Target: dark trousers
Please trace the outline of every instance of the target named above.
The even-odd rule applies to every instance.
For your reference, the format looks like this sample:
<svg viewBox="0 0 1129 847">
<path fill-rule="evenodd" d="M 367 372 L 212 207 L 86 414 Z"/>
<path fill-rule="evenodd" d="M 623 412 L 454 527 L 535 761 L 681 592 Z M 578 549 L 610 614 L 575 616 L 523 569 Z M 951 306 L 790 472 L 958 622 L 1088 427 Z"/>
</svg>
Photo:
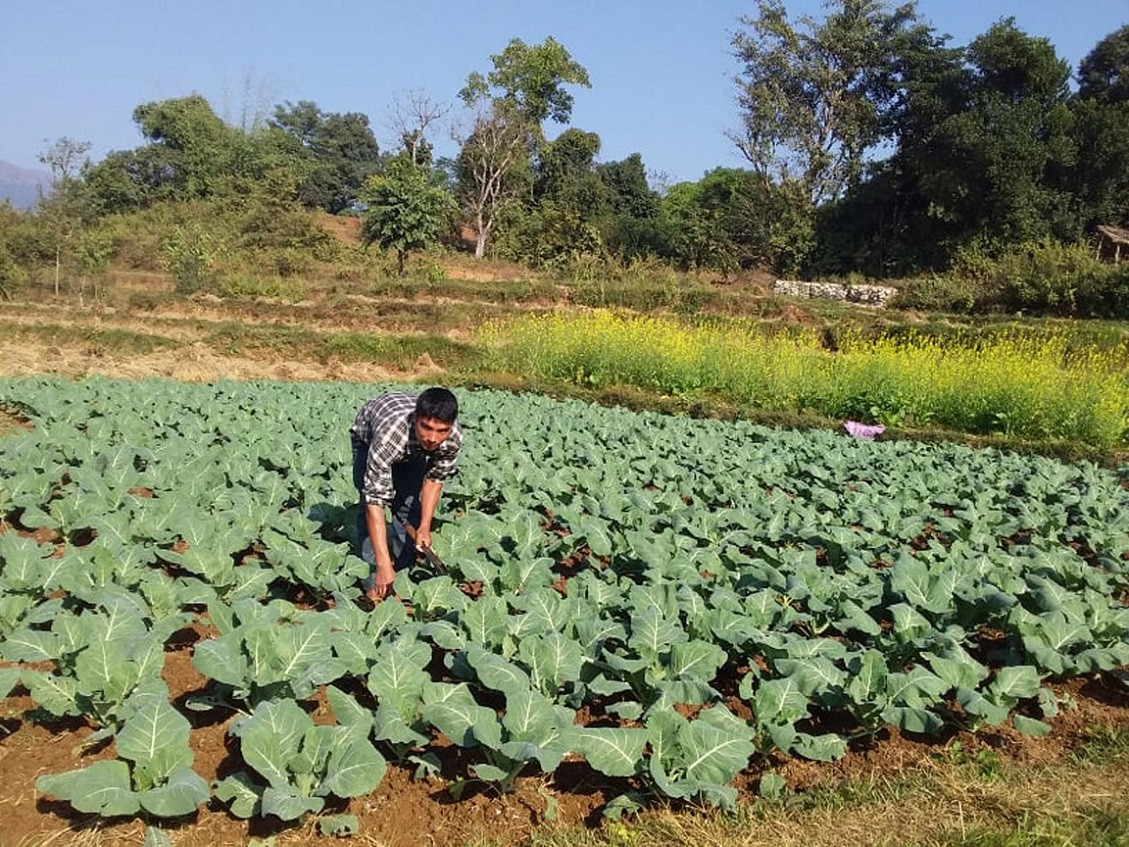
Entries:
<svg viewBox="0 0 1129 847">
<path fill-rule="evenodd" d="M 392 464 L 392 473 L 394 496 L 390 510 L 392 519 L 388 528 L 389 547 L 396 570 L 410 566 L 415 562 L 416 554 L 415 546 L 406 536 L 404 526 L 407 521 L 414 527 L 418 527 L 421 515 L 420 500 L 421 486 L 427 470 L 427 460 L 424 455 L 412 459 Z M 353 481 L 358 493 L 358 507 L 356 520 L 357 552 L 359 556 L 368 532 L 366 514 L 366 504 L 362 493 L 369 443 L 354 440 L 352 444 L 353 460 Z"/>
</svg>

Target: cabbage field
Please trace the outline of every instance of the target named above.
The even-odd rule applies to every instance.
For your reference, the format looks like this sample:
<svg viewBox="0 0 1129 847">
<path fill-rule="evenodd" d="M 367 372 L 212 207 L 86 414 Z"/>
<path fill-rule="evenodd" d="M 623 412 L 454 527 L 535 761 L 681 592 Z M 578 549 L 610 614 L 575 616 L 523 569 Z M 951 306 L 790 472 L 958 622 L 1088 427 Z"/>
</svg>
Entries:
<svg viewBox="0 0 1129 847">
<path fill-rule="evenodd" d="M 831 761 L 887 726 L 925 736 L 1006 724 L 1027 735 L 1047 733 L 1060 706 L 1051 682 L 1097 673 L 1124 680 L 1129 657 L 1129 496 L 1124 475 L 1090 465 L 942 444 L 863 441 L 841 433 L 781 431 L 742 423 L 679 418 L 492 391 L 459 391 L 466 442 L 458 476 L 446 486 L 434 543 L 450 574 L 436 576 L 422 567 L 397 574 L 396 600 L 365 607 L 358 583 L 368 567 L 349 551 L 353 506 L 348 431 L 357 407 L 382 386 L 267 382 L 202 385 L 93 378 L 0 380 L 0 406 L 25 422 L 0 438 L 0 695 L 30 695 L 36 720 L 81 719 L 113 754 L 92 759 L 77 749 L 73 769 L 40 776 L 36 789 L 86 814 L 175 820 L 209 804 L 240 818 L 295 820 L 319 813 L 323 832 L 347 835 L 358 825 L 337 800 L 379 794 L 390 767 L 439 776 L 439 747 L 465 749 L 465 771 L 443 775 L 455 800 L 468 784 L 507 792 L 518 777 L 578 762 L 622 787 L 607 809 L 611 815 L 658 797 L 732 805 L 737 775 L 755 768 L 766 793 L 779 786 L 769 756 Z M 198 696 L 174 703 L 161 674 L 169 642 L 191 625 L 210 633 L 194 644 L 192 663 L 210 682 Z M 194 769 L 192 711 L 229 713 L 227 775 L 209 782 Z M 316 694 L 329 701 L 333 721 L 315 723 L 305 706 Z"/>
</svg>

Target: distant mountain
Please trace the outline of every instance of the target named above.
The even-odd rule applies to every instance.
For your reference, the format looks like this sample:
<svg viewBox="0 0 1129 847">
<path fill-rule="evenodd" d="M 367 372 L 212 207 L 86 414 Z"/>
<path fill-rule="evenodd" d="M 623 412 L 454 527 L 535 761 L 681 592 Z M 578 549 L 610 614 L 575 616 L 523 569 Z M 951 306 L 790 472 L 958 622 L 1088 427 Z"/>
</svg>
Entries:
<svg viewBox="0 0 1129 847">
<path fill-rule="evenodd" d="M 15 207 L 22 210 L 32 209 L 38 201 L 41 187 L 45 191 L 50 181 L 50 172 L 24 168 L 0 161 L 0 202 L 6 199 Z"/>
</svg>

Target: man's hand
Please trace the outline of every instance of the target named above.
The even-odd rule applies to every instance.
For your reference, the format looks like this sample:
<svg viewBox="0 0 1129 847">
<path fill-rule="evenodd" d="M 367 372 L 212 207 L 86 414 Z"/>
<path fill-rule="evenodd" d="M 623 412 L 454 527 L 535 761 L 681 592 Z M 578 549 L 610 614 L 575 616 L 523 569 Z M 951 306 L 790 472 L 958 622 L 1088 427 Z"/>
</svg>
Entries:
<svg viewBox="0 0 1129 847">
<path fill-rule="evenodd" d="M 417 550 L 430 550 L 432 546 L 431 534 L 429 529 L 420 528 L 416 531 L 414 541 Z"/>
<path fill-rule="evenodd" d="M 376 601 L 384 599 L 389 593 L 395 578 L 395 572 L 391 562 L 381 564 L 379 562 L 376 567 L 374 583 L 370 591 L 366 592 L 366 596 L 371 600 Z"/>
</svg>

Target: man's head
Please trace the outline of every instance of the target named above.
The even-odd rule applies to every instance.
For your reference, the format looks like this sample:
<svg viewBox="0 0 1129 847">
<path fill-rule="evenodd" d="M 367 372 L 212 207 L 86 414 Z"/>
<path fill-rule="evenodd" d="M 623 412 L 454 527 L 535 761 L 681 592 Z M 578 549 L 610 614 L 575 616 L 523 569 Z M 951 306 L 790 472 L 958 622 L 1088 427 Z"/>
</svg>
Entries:
<svg viewBox="0 0 1129 847">
<path fill-rule="evenodd" d="M 414 417 L 416 437 L 422 447 L 429 452 L 438 448 L 449 435 L 457 418 L 458 402 L 453 393 L 442 387 L 427 388 L 417 399 Z"/>
</svg>

